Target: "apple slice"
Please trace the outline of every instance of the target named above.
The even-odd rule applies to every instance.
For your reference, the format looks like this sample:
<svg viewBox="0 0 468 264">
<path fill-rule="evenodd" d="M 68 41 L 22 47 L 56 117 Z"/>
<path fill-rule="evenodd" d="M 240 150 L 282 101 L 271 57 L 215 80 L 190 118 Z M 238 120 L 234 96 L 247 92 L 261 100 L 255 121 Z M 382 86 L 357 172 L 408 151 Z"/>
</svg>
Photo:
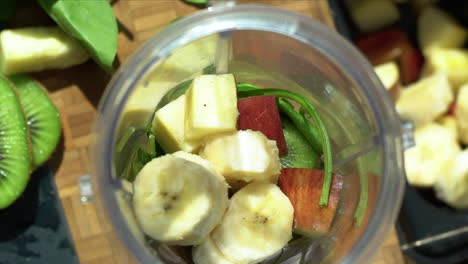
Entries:
<svg viewBox="0 0 468 264">
<path fill-rule="evenodd" d="M 281 172 L 278 185 L 290 200 L 294 208 L 294 226 L 295 232 L 307 235 L 313 235 L 317 232 L 322 233 L 327 233 L 330 229 L 334 217 L 336 212 L 343 181 L 343 177 L 337 174 L 333 174 L 332 185 L 328 205 L 322 208 L 319 205 L 320 196 L 322 191 L 322 187 L 324 175 L 323 171 L 314 169 L 292 168 L 284 168 Z"/>
<path fill-rule="evenodd" d="M 374 69 L 374 70 L 384 86 L 392 97 L 395 99 L 397 98 L 399 93 L 400 87 L 400 76 L 398 67 L 396 63 L 392 61 L 383 64 L 377 65 Z"/>
<path fill-rule="evenodd" d="M 434 7 L 430 6 L 423 9 L 418 19 L 417 25 L 418 27 L 418 39 L 420 47 L 424 54 L 433 48 L 460 48 L 466 40 L 468 34 L 467 30 L 458 24 L 454 19 L 444 12 Z"/>
<path fill-rule="evenodd" d="M 377 1 L 373 0 L 353 0 L 348 2 L 348 7 L 353 21 L 361 32 L 369 32 L 374 31 L 394 23 L 400 19 L 400 15 L 398 9 L 392 1 L 388 0 L 381 0 Z"/>
<path fill-rule="evenodd" d="M 431 73 L 439 71 L 445 72 L 455 92 L 457 92 L 458 88 L 465 83 L 468 82 L 468 51 L 464 49 L 433 48 L 431 50 L 427 51 L 426 55 L 427 59 L 426 67 L 428 72 Z"/>
<path fill-rule="evenodd" d="M 276 141 L 277 146 L 279 150 L 279 155 L 283 156 L 287 154 L 287 148 L 280 119 L 278 107 L 274 96 L 267 95 L 269 96 L 257 96 L 238 99 L 238 108 L 239 114 L 237 126 L 239 130 L 248 130 L 248 129 L 262 132 L 268 139 Z"/>
<path fill-rule="evenodd" d="M 356 45 L 366 56 L 373 65 L 377 65 L 392 61 L 398 61 L 402 77 L 402 81 L 404 84 L 408 84 L 417 80 L 421 71 L 423 58 L 421 52 L 415 48 L 410 42 L 406 34 L 402 31 L 398 29 L 390 29 L 367 35 L 357 40 Z"/>
</svg>

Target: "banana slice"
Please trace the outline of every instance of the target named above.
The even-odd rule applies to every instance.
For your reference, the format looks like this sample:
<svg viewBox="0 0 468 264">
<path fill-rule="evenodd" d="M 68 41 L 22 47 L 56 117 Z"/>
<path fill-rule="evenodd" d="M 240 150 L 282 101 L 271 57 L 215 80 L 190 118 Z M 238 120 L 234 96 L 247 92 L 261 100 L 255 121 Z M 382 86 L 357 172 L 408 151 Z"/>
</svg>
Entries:
<svg viewBox="0 0 468 264">
<path fill-rule="evenodd" d="M 461 150 L 459 145 L 450 130 L 436 123 L 430 123 L 417 128 L 414 134 L 416 146 L 405 151 L 405 168 L 407 178 L 410 184 L 425 187 L 432 187 L 437 180 L 445 177 L 451 168 L 451 163 Z"/>
<path fill-rule="evenodd" d="M 191 161 L 169 154 L 152 160 L 144 166 L 135 179 L 134 188 L 133 205 L 137 219 L 144 233 L 156 240 L 173 245 L 196 245 L 202 242 L 220 221 L 228 205 L 228 198 L 227 185 L 214 173 L 202 166 Z"/>
<path fill-rule="evenodd" d="M 203 243 L 193 248 L 192 251 L 193 260 L 195 264 L 235 264 L 227 259 L 219 250 L 211 239 L 210 235 Z"/>
<path fill-rule="evenodd" d="M 286 245 L 292 236 L 293 215 L 294 211 L 290 201 L 275 184 L 260 182 L 255 182 L 246 186 L 233 195 L 228 209 L 220 225 L 216 227 L 211 236 L 216 246 L 227 259 L 235 263 L 257 263 L 272 255 Z"/>
<path fill-rule="evenodd" d="M 201 157 L 211 162 L 220 172 L 226 179 L 229 184 L 236 189 L 252 181 L 264 181 L 276 183 L 280 170 L 279 152 L 275 141 L 269 139 L 261 132 L 249 130 L 239 131 L 234 133 L 216 137 L 208 141 L 205 146 L 200 152 Z"/>
<path fill-rule="evenodd" d="M 458 155 L 454 161 L 451 171 L 442 177 L 441 177 L 436 180 L 435 187 L 436 194 L 439 199 L 456 208 L 461 209 L 468 209 L 468 150 L 465 150 Z"/>
</svg>

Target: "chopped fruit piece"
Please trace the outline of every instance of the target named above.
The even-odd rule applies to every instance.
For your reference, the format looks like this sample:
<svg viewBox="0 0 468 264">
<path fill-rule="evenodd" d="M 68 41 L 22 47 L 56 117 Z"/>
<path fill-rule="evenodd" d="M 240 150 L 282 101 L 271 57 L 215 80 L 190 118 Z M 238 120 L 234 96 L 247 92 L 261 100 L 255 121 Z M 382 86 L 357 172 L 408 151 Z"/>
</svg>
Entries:
<svg viewBox="0 0 468 264">
<path fill-rule="evenodd" d="M 356 43 L 357 47 L 362 51 L 373 65 L 379 65 L 390 61 L 397 60 L 399 64 L 403 83 L 406 84 L 413 82 L 418 78 L 421 70 L 422 62 L 422 54 L 416 49 L 415 49 L 404 32 L 398 29 L 390 29 L 367 35 L 357 40 Z"/>
<path fill-rule="evenodd" d="M 404 84 L 408 84 L 418 80 L 422 68 L 423 62 L 423 57 L 420 51 L 409 45 L 404 50 L 399 62 L 402 74 L 402 80 Z"/>
<path fill-rule="evenodd" d="M 137 220 L 145 234 L 156 240 L 172 245 L 197 245 L 202 243 L 221 220 L 229 204 L 228 195 L 228 188 L 224 179 L 215 172 L 185 158 L 176 157 L 170 153 L 161 157 L 153 159 L 143 167 L 136 177 L 134 184 L 134 194 L 132 199 L 133 207 Z"/>
<path fill-rule="evenodd" d="M 193 260 L 195 264 L 235 264 L 228 260 L 220 251 L 214 243 L 211 237 L 209 236 L 204 242 L 197 246 L 192 249 Z"/>
<path fill-rule="evenodd" d="M 195 78 L 187 92 L 186 107 L 185 134 L 187 139 L 200 139 L 220 133 L 228 132 L 232 132 L 236 130 L 238 113 L 237 106 L 237 91 L 233 74 L 225 74 L 223 75 L 203 75 Z"/>
<path fill-rule="evenodd" d="M 0 34 L 0 67 L 2 72 L 6 74 L 11 74 L 27 72 L 35 72 L 48 69 L 60 69 L 83 63 L 89 58 L 88 54 L 84 51 L 76 40 L 70 37 L 57 27 L 38 27 L 36 28 L 30 28 L 3 30 Z"/>
<path fill-rule="evenodd" d="M 390 61 L 398 59 L 403 53 L 403 47 L 407 44 L 401 44 L 408 42 L 407 36 L 401 30 L 395 29 L 386 30 L 366 35 L 360 38 L 356 41 L 356 45 L 366 56 L 373 65 L 378 65 Z"/>
<path fill-rule="evenodd" d="M 466 150 L 457 155 L 457 157 L 453 161 L 451 168 L 448 173 L 441 177 L 436 180 L 435 187 L 436 194 L 439 199 L 445 202 L 451 206 L 458 209 L 468 209 L 468 150 Z"/>
<path fill-rule="evenodd" d="M 439 125 L 440 124 L 451 132 L 452 136 L 456 139 L 458 139 L 457 125 L 456 118 L 452 115 L 446 115 L 438 120 Z"/>
<path fill-rule="evenodd" d="M 287 148 L 281 123 L 278 109 L 275 98 L 274 96 L 255 96 L 253 97 L 243 98 L 239 99 L 238 104 L 239 113 L 238 126 L 238 130 L 245 130 L 249 129 L 262 132 L 268 139 L 276 141 L 279 151 L 279 155 L 282 156 L 287 154 Z"/>
<path fill-rule="evenodd" d="M 430 72 L 442 71 L 447 74 L 450 83 L 455 92 L 462 85 L 468 81 L 468 51 L 459 49 L 446 49 L 434 48 L 427 52 L 427 64 L 426 62 L 427 71 Z"/>
<path fill-rule="evenodd" d="M 315 232 L 328 233 L 333 219 L 335 215 L 342 187 L 343 177 L 339 175 L 333 174 L 332 186 L 328 206 L 321 208 L 318 204 L 322 190 L 324 174 L 322 170 L 294 168 L 284 168 L 281 173 L 278 184 L 281 189 L 288 197 L 293 205 L 294 209 L 294 227 L 297 233 L 308 234 Z"/>
<path fill-rule="evenodd" d="M 200 141 L 190 141 L 186 139 L 184 131 L 186 96 L 182 95 L 156 112 L 153 122 L 153 132 L 158 142 L 166 153 L 172 153 L 181 150 L 188 152 L 194 152 L 200 145 Z"/>
<path fill-rule="evenodd" d="M 423 126 L 418 127 L 415 131 L 414 137 L 416 146 L 405 151 L 405 168 L 407 178 L 410 184 L 423 187 L 430 187 L 434 185 L 435 181 L 439 178 L 445 178 L 451 166 L 451 163 L 461 150 L 459 144 L 453 136 L 450 130 L 436 123 L 430 123 Z"/>
<path fill-rule="evenodd" d="M 400 15 L 398 9 L 392 1 L 388 0 L 381 0 L 377 1 L 373 0 L 361 0 L 357 1 L 349 1 L 349 7 L 351 16 L 354 22 L 359 29 L 363 32 L 370 32 L 384 27 L 396 22 L 400 19 Z"/>
<path fill-rule="evenodd" d="M 455 115 L 457 123 L 459 139 L 463 144 L 468 144 L 468 83 L 460 87 L 456 103 L 456 107 L 455 109 L 456 115 Z"/>
<path fill-rule="evenodd" d="M 411 120 L 417 125 L 419 125 L 430 122 L 447 112 L 454 98 L 453 92 L 449 83 L 447 77 L 444 73 L 437 73 L 422 79 L 402 90 L 396 104 L 397 111 L 404 120 Z"/>
<path fill-rule="evenodd" d="M 220 250 L 221 254 L 234 263 L 259 263 L 268 257 L 281 250 L 292 237 L 292 230 L 294 209 L 290 201 L 278 187 L 274 184 L 262 182 L 256 182 L 246 186 L 234 194 L 231 199 L 229 207 L 220 223 L 211 234 L 215 246 Z"/>
<path fill-rule="evenodd" d="M 455 21 L 452 17 L 440 10 L 434 7 L 426 7 L 422 12 L 418 19 L 418 36 L 419 46 L 425 55 L 431 48 L 460 48 L 465 41 L 468 34 L 466 30 Z"/>
<path fill-rule="evenodd" d="M 374 70 L 384 86 L 392 97 L 395 99 L 397 98 L 400 88 L 399 79 L 400 81 L 399 71 L 398 67 L 396 63 L 392 61 L 393 62 L 388 62 L 374 67 Z"/>
<path fill-rule="evenodd" d="M 225 178 L 230 185 L 236 189 L 252 181 L 264 181 L 276 183 L 280 170 L 280 163 L 278 155 L 278 150 L 275 141 L 270 140 L 260 132 L 249 130 L 244 131 L 238 131 L 232 134 L 222 135 L 213 138 L 209 140 L 200 152 L 200 156 L 212 163 Z"/>
</svg>

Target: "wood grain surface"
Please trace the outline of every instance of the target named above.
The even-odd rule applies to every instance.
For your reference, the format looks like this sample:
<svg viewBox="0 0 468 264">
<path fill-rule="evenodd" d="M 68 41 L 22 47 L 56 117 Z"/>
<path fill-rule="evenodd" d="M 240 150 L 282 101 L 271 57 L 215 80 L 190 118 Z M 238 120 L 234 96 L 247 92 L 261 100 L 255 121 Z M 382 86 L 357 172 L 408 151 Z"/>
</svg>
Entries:
<svg viewBox="0 0 468 264">
<path fill-rule="evenodd" d="M 86 204 L 81 203 L 78 184 L 78 176 L 90 173 L 90 165 L 88 151 L 92 138 L 92 129 L 96 114 L 97 104 L 110 77 L 96 66 L 92 61 L 85 64 L 60 71 L 49 71 L 34 75 L 49 91 L 61 114 L 63 129 L 63 137 L 60 147 L 52 159 L 51 163 L 56 173 L 56 182 L 80 261 L 84 264 L 103 263 L 128 263 L 133 262 L 118 240 L 106 215 L 99 198 L 95 202 Z M 180 0 L 114 0 L 113 8 L 120 23 L 121 31 L 118 38 L 118 58 L 121 63 L 143 42 L 158 31 L 170 21 L 177 17 L 187 15 L 198 10 L 196 6 L 187 4 Z M 333 20 L 326 0 L 239 0 L 238 3 L 253 3 L 271 5 L 284 8 L 298 12 L 321 21 L 328 26 L 333 27 Z M 372 263 L 378 264 L 397 263 L 403 263 L 403 259 L 395 233 L 393 232 Z M 21 6 L 17 18 L 16 25 L 29 25 L 28 8 L 34 8 L 39 12 L 40 8 L 31 2 L 28 6 Z M 42 13 L 34 17 L 34 21 L 41 19 L 45 25 L 53 23 Z"/>
</svg>

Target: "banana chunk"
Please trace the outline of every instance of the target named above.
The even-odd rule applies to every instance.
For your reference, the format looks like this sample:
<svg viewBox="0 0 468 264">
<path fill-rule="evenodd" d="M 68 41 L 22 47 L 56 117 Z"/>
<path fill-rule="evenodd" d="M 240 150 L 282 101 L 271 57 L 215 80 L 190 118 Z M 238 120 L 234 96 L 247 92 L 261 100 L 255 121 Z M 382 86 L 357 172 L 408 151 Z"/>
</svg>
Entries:
<svg viewBox="0 0 468 264">
<path fill-rule="evenodd" d="M 228 205 L 228 198 L 227 185 L 222 181 L 221 177 L 203 166 L 183 158 L 169 154 L 152 160 L 146 164 L 136 177 L 134 185 L 133 205 L 137 219 L 144 233 L 156 240 L 173 245 L 196 245 L 202 242 L 220 221 Z"/>
<path fill-rule="evenodd" d="M 410 184 L 418 186 L 427 187 L 433 186 L 436 181 L 445 177 L 449 171 L 451 166 L 451 162 L 461 151 L 460 147 L 450 130 L 436 123 L 430 123 L 417 128 L 414 134 L 416 146 L 405 151 L 405 168 L 407 178 Z"/>
<path fill-rule="evenodd" d="M 193 260 L 195 264 L 235 264 L 227 259 L 219 250 L 214 243 L 210 236 L 203 243 L 197 246 L 192 249 Z"/>
<path fill-rule="evenodd" d="M 404 119 L 413 121 L 418 126 L 433 121 L 447 111 L 454 99 L 454 95 L 446 75 L 442 72 L 437 72 L 430 76 L 424 78 L 402 90 L 396 104 L 397 113 Z"/>
<path fill-rule="evenodd" d="M 216 137 L 208 141 L 205 146 L 200 152 L 201 157 L 211 162 L 226 179 L 229 184 L 235 188 L 242 186 L 253 181 L 264 181 L 276 184 L 280 170 L 279 151 L 275 141 L 269 139 L 261 132 L 249 130 L 239 131 L 234 133 Z"/>
<path fill-rule="evenodd" d="M 460 209 L 468 209 L 468 150 L 465 150 L 458 155 L 454 161 L 451 171 L 442 177 L 440 177 L 436 180 L 435 187 L 436 194 L 439 199 L 445 202 L 453 207 Z"/>
<path fill-rule="evenodd" d="M 290 201 L 275 184 L 259 182 L 255 182 L 246 186 L 233 195 L 228 209 L 222 220 L 221 224 L 214 230 L 211 236 L 215 245 L 220 251 L 222 255 L 232 262 L 237 263 L 258 263 L 275 253 L 285 246 L 292 237 L 292 229 L 294 209 Z"/>
<path fill-rule="evenodd" d="M 457 97 L 455 113 L 458 131 L 459 140 L 464 144 L 468 144 L 468 83 L 459 88 L 459 92 Z"/>
</svg>

